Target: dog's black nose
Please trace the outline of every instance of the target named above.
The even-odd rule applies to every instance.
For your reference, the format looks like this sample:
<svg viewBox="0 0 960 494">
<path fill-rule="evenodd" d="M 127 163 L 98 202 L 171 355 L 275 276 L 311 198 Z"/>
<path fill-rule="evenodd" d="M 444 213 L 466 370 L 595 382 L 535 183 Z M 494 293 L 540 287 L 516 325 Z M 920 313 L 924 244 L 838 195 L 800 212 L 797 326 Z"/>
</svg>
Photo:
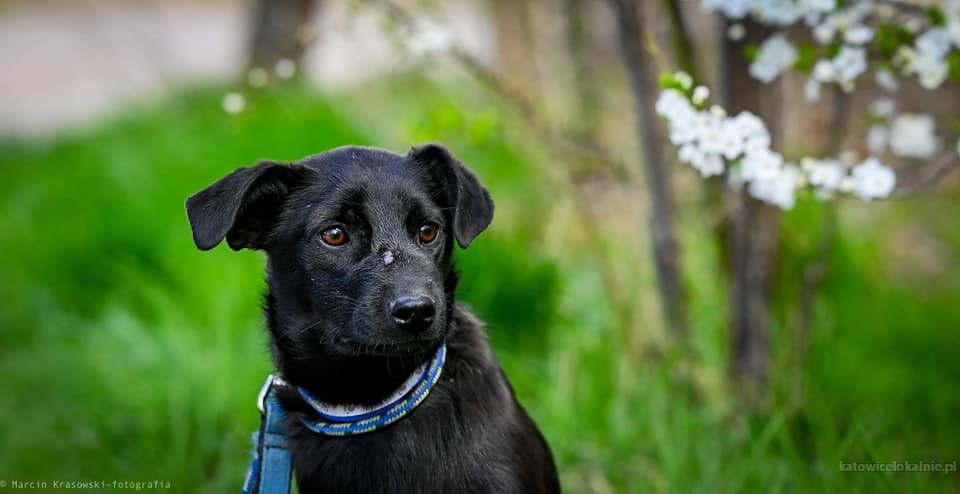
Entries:
<svg viewBox="0 0 960 494">
<path fill-rule="evenodd" d="M 389 310 L 395 324 L 402 329 L 413 332 L 419 332 L 425 330 L 433 323 L 435 315 L 435 307 L 434 302 L 431 298 L 424 296 L 405 296 L 397 299 L 390 305 Z"/>
</svg>

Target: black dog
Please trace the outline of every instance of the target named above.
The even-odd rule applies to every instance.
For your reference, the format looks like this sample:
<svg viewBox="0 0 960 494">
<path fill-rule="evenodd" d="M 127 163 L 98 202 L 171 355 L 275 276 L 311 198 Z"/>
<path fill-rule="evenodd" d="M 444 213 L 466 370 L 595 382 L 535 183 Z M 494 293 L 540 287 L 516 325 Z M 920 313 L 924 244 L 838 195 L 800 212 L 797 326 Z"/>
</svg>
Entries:
<svg viewBox="0 0 960 494">
<path fill-rule="evenodd" d="M 492 222 L 494 205 L 485 187 L 441 145 L 425 145 L 403 156 L 372 148 L 344 147 L 308 157 L 289 166 L 267 161 L 235 171 L 187 200 L 187 210 L 197 247 L 207 251 L 225 239 L 232 249 L 260 249 L 267 253 L 267 290 L 265 311 L 274 361 L 286 381 L 306 390 L 321 403 L 370 407 L 388 398 L 445 345 L 446 361 L 437 383 L 418 407 L 392 424 L 372 432 L 344 437 L 331 437 L 310 430 L 304 422 L 317 418 L 317 412 L 293 389 L 284 389 L 279 399 L 288 413 L 286 427 L 298 486 L 303 493 L 473 493 L 560 492 L 551 452 L 536 426 L 516 400 L 511 387 L 490 348 L 480 322 L 453 301 L 458 279 L 451 260 L 455 240 L 463 249 Z"/>
</svg>

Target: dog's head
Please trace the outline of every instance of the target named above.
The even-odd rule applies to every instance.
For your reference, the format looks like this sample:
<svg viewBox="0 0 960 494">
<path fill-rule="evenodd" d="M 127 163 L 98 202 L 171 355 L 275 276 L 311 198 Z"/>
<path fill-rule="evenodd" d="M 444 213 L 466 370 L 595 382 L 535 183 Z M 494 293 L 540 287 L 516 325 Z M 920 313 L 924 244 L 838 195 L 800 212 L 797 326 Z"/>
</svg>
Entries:
<svg viewBox="0 0 960 494">
<path fill-rule="evenodd" d="M 494 205 L 485 187 L 442 146 L 428 145 L 412 149 L 406 157 L 373 148 L 343 147 L 309 157 L 291 165 L 267 162 L 236 170 L 188 199 L 186 205 L 195 243 L 202 250 L 212 249 L 224 239 L 232 249 L 260 249 L 267 253 L 268 308 L 275 349 L 294 359 L 421 355 L 434 350 L 445 335 L 451 315 L 456 279 L 450 258 L 455 242 L 464 248 L 491 223 Z"/>
</svg>

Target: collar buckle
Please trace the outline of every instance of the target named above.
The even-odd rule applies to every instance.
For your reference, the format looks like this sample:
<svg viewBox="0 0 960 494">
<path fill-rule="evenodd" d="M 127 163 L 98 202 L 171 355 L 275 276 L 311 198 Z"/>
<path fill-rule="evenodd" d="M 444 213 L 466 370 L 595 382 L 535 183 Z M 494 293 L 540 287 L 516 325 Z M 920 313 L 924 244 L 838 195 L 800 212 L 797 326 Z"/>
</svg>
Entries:
<svg viewBox="0 0 960 494">
<path fill-rule="evenodd" d="M 274 386 L 282 387 L 287 385 L 286 381 L 278 375 L 270 374 L 266 379 L 258 394 L 257 401 L 257 406 L 262 415 L 266 413 L 266 400 L 271 391 Z"/>
</svg>

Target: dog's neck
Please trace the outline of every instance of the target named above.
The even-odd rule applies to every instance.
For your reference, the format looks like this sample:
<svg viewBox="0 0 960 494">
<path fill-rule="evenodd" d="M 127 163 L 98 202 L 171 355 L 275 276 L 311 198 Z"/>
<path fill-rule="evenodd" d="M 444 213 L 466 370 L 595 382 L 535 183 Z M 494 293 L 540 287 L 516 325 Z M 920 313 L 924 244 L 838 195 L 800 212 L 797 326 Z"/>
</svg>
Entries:
<svg viewBox="0 0 960 494">
<path fill-rule="evenodd" d="M 372 406 L 385 400 L 399 389 L 430 358 L 430 353 L 421 357 L 403 357 L 355 356 L 347 359 L 336 357 L 324 362 L 290 362 L 279 354 L 276 358 L 278 367 L 289 382 L 307 390 L 323 402 L 333 404 Z"/>
<path fill-rule="evenodd" d="M 405 354 L 401 356 L 355 355 L 338 354 L 318 347 L 306 353 L 281 336 L 296 327 L 286 327 L 291 324 L 277 316 L 276 300 L 268 294 L 265 302 L 265 313 L 268 329 L 271 334 L 271 349 L 276 367 L 288 382 L 304 388 L 323 402 L 333 404 L 370 406 L 382 401 L 397 391 L 411 375 L 421 368 L 436 352 L 440 343 L 417 354 Z M 310 359 L 302 358 L 309 353 Z"/>
</svg>

